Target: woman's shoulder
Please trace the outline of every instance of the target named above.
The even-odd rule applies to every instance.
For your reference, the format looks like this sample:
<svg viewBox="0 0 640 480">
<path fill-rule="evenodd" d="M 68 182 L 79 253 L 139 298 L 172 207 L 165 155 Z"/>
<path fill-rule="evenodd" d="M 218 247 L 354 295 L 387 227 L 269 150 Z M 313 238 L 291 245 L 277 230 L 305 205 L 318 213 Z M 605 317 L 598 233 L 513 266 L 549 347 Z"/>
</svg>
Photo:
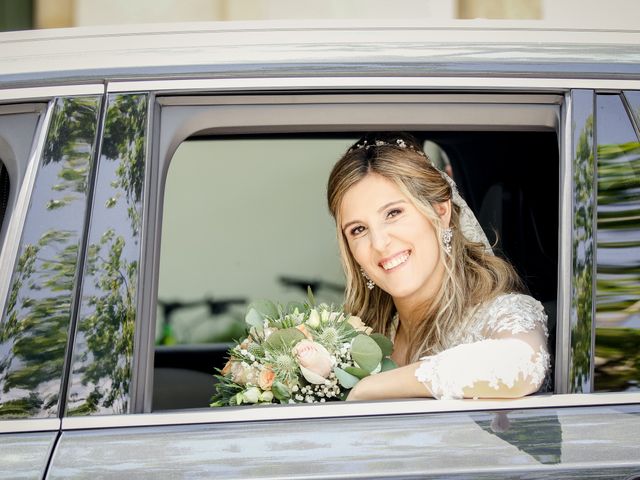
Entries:
<svg viewBox="0 0 640 480">
<path fill-rule="evenodd" d="M 509 331 L 513 334 L 528 332 L 534 330 L 537 326 L 541 326 L 547 335 L 547 316 L 543 306 L 537 299 L 525 294 L 512 292 L 501 294 L 483 303 L 477 312 L 482 318 L 483 322 L 489 330 L 497 332 Z"/>
</svg>

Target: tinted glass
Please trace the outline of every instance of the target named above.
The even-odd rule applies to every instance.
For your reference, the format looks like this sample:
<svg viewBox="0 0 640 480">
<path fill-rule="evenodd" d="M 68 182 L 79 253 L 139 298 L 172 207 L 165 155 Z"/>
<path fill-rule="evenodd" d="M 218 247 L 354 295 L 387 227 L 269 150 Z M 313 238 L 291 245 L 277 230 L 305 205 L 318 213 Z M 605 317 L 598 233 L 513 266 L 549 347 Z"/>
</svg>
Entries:
<svg viewBox="0 0 640 480">
<path fill-rule="evenodd" d="M 87 202 L 87 190 L 95 139 L 100 101 L 99 97 L 57 99 L 55 104 L 40 167 L 35 183 L 7 302 L 0 327 L 0 417 L 48 417 L 57 415 L 60 391 L 77 274 L 78 254 L 84 227 Z"/>
<path fill-rule="evenodd" d="M 73 355 L 72 372 L 67 409 L 67 415 L 123 413 L 128 411 L 136 312 L 145 158 L 147 107 L 147 95 L 111 95 L 108 99 L 101 153 L 98 165 L 79 316 Z"/>
<path fill-rule="evenodd" d="M 569 392 L 590 392 L 593 385 L 592 371 L 593 287 L 593 268 L 595 244 L 594 239 L 594 210 L 596 201 L 594 183 L 595 168 L 594 149 L 594 95 L 592 90 L 574 90 L 572 94 L 573 111 L 571 120 L 573 139 L 573 186 L 572 197 L 573 203 L 572 248 L 572 284 L 570 317 Z"/>
<path fill-rule="evenodd" d="M 10 182 L 8 172 L 0 157 L 0 230 L 3 225 L 9 198 L 10 188 Z"/>
<path fill-rule="evenodd" d="M 598 95 L 597 102 L 598 206 L 597 215 L 597 273 L 595 390 L 636 390 L 640 388 L 640 143 L 622 100 L 618 95 Z M 635 95 L 637 112 L 638 103 Z"/>
</svg>

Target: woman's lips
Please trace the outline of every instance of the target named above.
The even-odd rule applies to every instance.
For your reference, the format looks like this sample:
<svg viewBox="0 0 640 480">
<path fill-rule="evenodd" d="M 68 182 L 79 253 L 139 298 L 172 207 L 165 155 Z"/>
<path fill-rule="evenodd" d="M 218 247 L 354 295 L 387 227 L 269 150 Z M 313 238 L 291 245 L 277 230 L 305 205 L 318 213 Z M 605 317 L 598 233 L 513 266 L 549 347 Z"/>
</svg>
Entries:
<svg viewBox="0 0 640 480">
<path fill-rule="evenodd" d="M 386 271 L 388 271 L 399 266 L 407 261 L 410 255 L 410 249 L 405 251 L 401 252 L 383 260 L 379 262 L 379 266 L 383 268 Z"/>
</svg>

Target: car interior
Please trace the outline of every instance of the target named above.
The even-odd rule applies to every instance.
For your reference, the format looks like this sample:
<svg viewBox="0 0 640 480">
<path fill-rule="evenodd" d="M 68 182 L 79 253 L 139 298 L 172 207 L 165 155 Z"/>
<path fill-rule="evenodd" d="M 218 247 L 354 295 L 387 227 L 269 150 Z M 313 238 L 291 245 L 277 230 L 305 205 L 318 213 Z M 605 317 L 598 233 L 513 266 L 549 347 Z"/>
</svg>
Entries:
<svg viewBox="0 0 640 480">
<path fill-rule="evenodd" d="M 550 351 L 555 352 L 555 330 L 558 254 L 559 154 L 557 133 L 549 128 L 535 131 L 442 131 L 412 130 L 412 134 L 422 141 L 441 148 L 441 155 L 449 165 L 460 192 L 478 218 L 496 252 L 511 261 L 522 278 L 530 294 L 542 302 L 549 317 Z M 152 411 L 207 407 L 213 391 L 215 369 L 224 367 L 229 342 L 208 344 L 191 344 L 155 345 Z M 330 133 L 277 135 L 280 139 L 301 140 L 312 138 L 342 139 L 347 144 L 360 136 L 358 132 L 328 132 Z M 238 136 L 220 135 L 191 136 L 187 141 L 223 141 Z M 245 140 L 264 138 L 264 135 L 245 135 L 240 137 Z M 159 303 L 159 312 L 167 306 Z M 226 308 L 223 304 L 208 307 Z M 315 272 L 309 272 L 309 278 L 313 278 Z"/>
</svg>

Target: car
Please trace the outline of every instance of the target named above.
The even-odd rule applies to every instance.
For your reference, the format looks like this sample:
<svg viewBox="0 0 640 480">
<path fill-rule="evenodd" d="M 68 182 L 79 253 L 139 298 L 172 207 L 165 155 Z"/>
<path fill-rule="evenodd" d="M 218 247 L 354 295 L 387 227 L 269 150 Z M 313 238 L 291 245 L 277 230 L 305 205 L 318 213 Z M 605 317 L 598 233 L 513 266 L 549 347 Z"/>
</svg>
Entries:
<svg viewBox="0 0 640 480">
<path fill-rule="evenodd" d="M 255 22 L 55 30 L 0 33 L 0 466 L 0 478 L 485 478 L 640 478 L 640 32 L 549 28 L 530 24 L 468 22 L 436 27 L 419 22 L 352 22 Z M 321 301 L 340 303 L 344 287 L 333 224 L 325 208 L 325 184 L 332 164 L 364 131 L 412 131 L 442 168 L 449 170 L 499 252 L 512 261 L 533 296 L 542 301 L 548 314 L 554 378 L 550 390 L 519 399 L 408 400 L 209 408 L 216 368 L 222 368 L 231 341 L 242 336 L 244 310 L 255 299 L 296 300 L 311 286 Z"/>
</svg>

